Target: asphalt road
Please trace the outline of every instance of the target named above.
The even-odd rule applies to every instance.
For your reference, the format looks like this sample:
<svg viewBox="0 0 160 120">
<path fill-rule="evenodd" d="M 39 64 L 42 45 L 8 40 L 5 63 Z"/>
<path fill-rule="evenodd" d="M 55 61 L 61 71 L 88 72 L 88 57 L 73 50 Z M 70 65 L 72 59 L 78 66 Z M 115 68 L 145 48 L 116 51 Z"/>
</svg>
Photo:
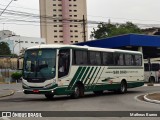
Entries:
<svg viewBox="0 0 160 120">
<path fill-rule="evenodd" d="M 155 92 L 160 90 L 160 86 L 148 87 L 142 87 L 131 89 L 130 88 L 126 94 L 116 94 L 112 92 L 105 92 L 104 95 L 98 96 L 97 96 L 92 93 L 87 93 L 84 98 L 76 99 L 71 99 L 70 97 L 66 96 L 57 96 L 52 100 L 46 100 L 44 96 L 42 95 L 26 95 L 22 93 L 21 85 L 17 84 L 13 85 L 9 87 L 16 90 L 16 92 L 14 95 L 0 99 L 0 111 L 160 111 L 160 105 L 158 104 L 151 103 L 140 101 L 136 99 L 136 96 L 143 94 Z M 121 118 L 111 118 L 95 117 L 94 119 L 111 119 L 118 120 Z M 0 118 L 0 119 L 5 120 L 17 120 L 17 118 Z M 150 120 L 152 118 L 136 118 L 141 120 L 142 119 L 146 120 L 146 119 Z M 44 119 L 48 120 L 53 118 L 42 118 L 39 120 Z M 79 118 L 73 118 L 78 120 L 82 119 L 82 117 L 77 117 Z M 92 119 L 94 118 L 83 118 L 83 120 L 86 119 Z M 128 118 L 122 118 L 120 119 L 128 120 Z M 72 118 L 63 118 L 64 119 L 68 119 L 70 120 Z M 6 89 L 8 88 L 4 86 L 2 86 Z M 133 118 L 129 118 L 135 120 L 134 116 Z M 33 118 L 35 120 L 40 118 Z M 62 118 L 55 118 L 61 120 Z M 153 118 L 155 120 L 160 118 Z M 23 118 L 18 118 L 21 119 Z"/>
</svg>

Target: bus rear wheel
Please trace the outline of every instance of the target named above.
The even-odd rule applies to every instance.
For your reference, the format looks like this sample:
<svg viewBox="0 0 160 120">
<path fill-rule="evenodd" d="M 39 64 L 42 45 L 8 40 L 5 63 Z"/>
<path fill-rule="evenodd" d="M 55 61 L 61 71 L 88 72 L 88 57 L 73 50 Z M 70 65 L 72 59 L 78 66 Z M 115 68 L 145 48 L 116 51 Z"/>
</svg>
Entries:
<svg viewBox="0 0 160 120">
<path fill-rule="evenodd" d="M 53 99 L 54 95 L 52 94 L 45 94 L 45 97 L 49 100 Z"/>
<path fill-rule="evenodd" d="M 123 80 L 120 85 L 120 87 L 119 92 L 122 93 L 126 93 L 127 91 L 127 85 L 126 81 Z"/>
</svg>

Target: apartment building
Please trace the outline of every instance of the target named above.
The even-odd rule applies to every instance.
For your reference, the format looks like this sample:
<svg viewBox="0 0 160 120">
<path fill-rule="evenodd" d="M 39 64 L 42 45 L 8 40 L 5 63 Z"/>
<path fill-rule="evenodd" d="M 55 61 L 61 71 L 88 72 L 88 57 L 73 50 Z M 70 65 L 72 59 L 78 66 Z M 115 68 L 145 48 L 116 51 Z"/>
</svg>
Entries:
<svg viewBox="0 0 160 120">
<path fill-rule="evenodd" d="M 87 19 L 86 0 L 39 0 L 40 6 L 40 16 L 41 37 L 46 39 L 46 43 L 49 44 L 58 43 L 65 44 L 69 44 L 81 42 L 88 38 L 87 33 L 88 35 L 87 31 L 86 24 L 85 25 Z"/>
</svg>

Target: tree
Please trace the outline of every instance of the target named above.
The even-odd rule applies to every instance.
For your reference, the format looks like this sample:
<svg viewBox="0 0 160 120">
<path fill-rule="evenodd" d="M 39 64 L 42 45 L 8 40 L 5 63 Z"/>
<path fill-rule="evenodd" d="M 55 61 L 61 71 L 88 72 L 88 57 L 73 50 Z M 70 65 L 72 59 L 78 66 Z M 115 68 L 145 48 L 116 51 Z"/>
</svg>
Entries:
<svg viewBox="0 0 160 120">
<path fill-rule="evenodd" d="M 8 45 L 8 43 L 4 42 L 0 42 L 0 55 L 11 55 L 11 53 L 10 49 Z"/>
<path fill-rule="evenodd" d="M 142 33 L 141 29 L 136 25 L 130 22 L 126 22 L 125 24 L 116 24 L 106 23 L 108 24 L 102 23 L 98 24 L 98 29 L 95 30 L 94 28 L 93 31 L 91 33 L 91 37 L 98 39 L 110 37 L 124 34 L 135 33 Z"/>
</svg>

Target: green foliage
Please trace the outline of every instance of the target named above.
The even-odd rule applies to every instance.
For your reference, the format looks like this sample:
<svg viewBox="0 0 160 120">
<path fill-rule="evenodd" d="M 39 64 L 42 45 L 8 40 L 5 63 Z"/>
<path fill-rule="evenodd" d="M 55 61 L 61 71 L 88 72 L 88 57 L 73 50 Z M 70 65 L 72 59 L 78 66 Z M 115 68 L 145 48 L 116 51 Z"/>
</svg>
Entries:
<svg viewBox="0 0 160 120">
<path fill-rule="evenodd" d="M 18 80 L 22 77 L 22 73 L 14 72 L 16 73 L 14 73 L 11 75 L 12 79 L 17 80 Z"/>
<path fill-rule="evenodd" d="M 135 33 L 142 33 L 141 29 L 136 25 L 130 22 L 128 22 L 124 24 L 113 24 L 107 23 L 109 24 L 101 23 L 97 26 L 99 28 L 95 30 L 94 28 L 93 31 L 91 33 L 91 37 L 98 39 L 100 39 L 110 37 L 124 34 Z"/>
<path fill-rule="evenodd" d="M 11 55 L 11 53 L 10 49 L 8 45 L 8 43 L 4 42 L 0 42 L 0 55 Z"/>
</svg>

